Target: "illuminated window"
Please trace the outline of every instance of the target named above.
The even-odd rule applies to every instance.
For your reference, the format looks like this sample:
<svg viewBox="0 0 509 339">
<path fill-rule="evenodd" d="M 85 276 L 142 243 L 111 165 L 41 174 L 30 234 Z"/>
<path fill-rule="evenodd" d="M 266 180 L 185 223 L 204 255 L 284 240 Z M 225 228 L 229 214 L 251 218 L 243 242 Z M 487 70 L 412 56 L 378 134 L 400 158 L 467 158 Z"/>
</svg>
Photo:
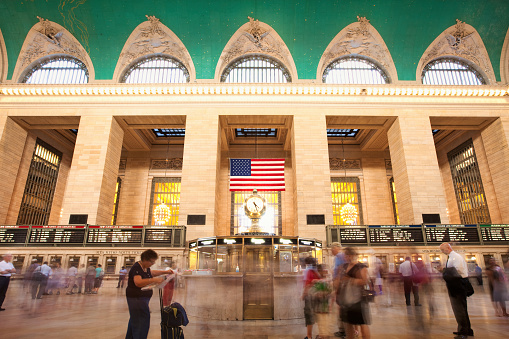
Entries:
<svg viewBox="0 0 509 339">
<path fill-rule="evenodd" d="M 395 224 L 400 225 L 400 223 L 398 207 L 396 192 L 395 183 L 394 184 L 394 179 L 392 176 L 389 181 L 391 192 L 392 201 Z"/>
<path fill-rule="evenodd" d="M 124 74 L 120 82 L 133 84 L 136 83 L 187 83 L 191 80 L 187 69 L 180 61 L 168 56 L 156 55 L 158 56 L 152 56 L 145 58 L 131 66 Z"/>
<path fill-rule="evenodd" d="M 448 156 L 456 197 L 461 221 L 464 224 L 474 224 L 483 223 L 490 224 L 491 220 L 486 200 L 485 194 L 475 153 L 473 142 L 471 139 L 447 154 Z"/>
<path fill-rule="evenodd" d="M 356 137 L 359 132 L 359 129 L 327 129 L 327 137 Z"/>
<path fill-rule="evenodd" d="M 35 148 L 30 167 L 20 208 L 17 221 L 17 225 L 47 225 L 51 210 L 52 203 L 56 185 L 62 153 L 42 141 L 37 139 Z"/>
<path fill-rule="evenodd" d="M 83 84 L 88 83 L 89 79 L 88 71 L 84 63 L 70 56 L 60 56 L 60 57 L 48 59 L 40 63 L 34 67 L 26 74 L 21 82 L 28 84 Z"/>
<path fill-rule="evenodd" d="M 385 84 L 390 83 L 389 78 L 385 72 L 373 62 L 365 58 L 355 56 L 357 57 L 346 57 L 337 59 L 330 64 L 324 71 L 322 78 L 323 83 L 332 84 Z"/>
<path fill-rule="evenodd" d="M 282 235 L 282 220 L 281 197 L 281 192 L 277 191 L 264 191 L 262 192 L 258 192 L 259 195 L 264 197 L 267 205 L 265 213 L 262 216 L 258 222 L 262 232 L 271 233 L 277 235 Z M 242 192 L 231 192 L 231 235 L 248 232 L 248 231 L 251 226 L 251 219 L 245 214 L 244 205 L 245 199 L 250 196 L 253 192 Z"/>
<path fill-rule="evenodd" d="M 121 178 L 117 178 L 116 188 L 114 198 L 114 204 L 113 208 L 111 225 L 116 225 L 116 221 L 117 217 L 119 203 L 121 184 Z"/>
<path fill-rule="evenodd" d="M 181 178 L 171 177 L 156 177 L 158 178 L 153 178 L 152 183 L 151 198 L 149 212 L 149 224 L 154 225 L 177 226 L 178 224 L 181 185 Z M 165 222 L 159 222 L 154 219 L 154 209 L 161 204 L 165 204 L 169 209 L 169 219 Z"/>
<path fill-rule="evenodd" d="M 235 128 L 235 133 L 237 137 L 276 137 L 277 135 L 277 129 L 273 129 L 263 128 L 259 129 L 251 128 Z"/>
<path fill-rule="evenodd" d="M 360 183 L 358 177 L 333 177 L 331 180 L 332 202 L 333 212 L 333 219 L 334 225 L 362 225 L 363 221 L 362 214 L 362 208 L 360 192 Z M 343 212 L 345 212 L 345 205 L 350 204 L 347 208 L 353 206 L 357 213 L 356 218 L 349 220 Z"/>
<path fill-rule="evenodd" d="M 484 85 L 486 83 L 480 73 L 467 63 L 453 58 L 439 58 L 427 64 L 422 71 L 422 83 L 426 85 Z"/>
<path fill-rule="evenodd" d="M 228 66 L 224 71 L 221 77 L 221 82 L 230 83 L 290 83 L 292 80 L 289 72 L 279 61 L 265 56 L 255 55 L 239 59 Z"/>
<path fill-rule="evenodd" d="M 157 136 L 155 137 L 185 137 L 185 129 L 152 129 L 153 133 Z"/>
</svg>

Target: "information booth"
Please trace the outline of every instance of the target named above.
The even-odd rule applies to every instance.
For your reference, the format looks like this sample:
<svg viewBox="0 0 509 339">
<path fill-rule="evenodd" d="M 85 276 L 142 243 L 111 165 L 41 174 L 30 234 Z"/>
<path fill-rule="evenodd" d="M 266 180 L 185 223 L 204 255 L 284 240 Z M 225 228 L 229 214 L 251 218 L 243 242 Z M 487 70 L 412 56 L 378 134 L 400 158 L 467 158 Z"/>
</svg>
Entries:
<svg viewBox="0 0 509 339">
<path fill-rule="evenodd" d="M 183 273 L 186 280 L 186 292 L 190 296 L 187 301 L 188 315 L 202 316 L 220 320 L 265 319 L 292 319 L 301 317 L 303 304 L 299 297 L 302 290 L 302 271 L 304 267 L 304 258 L 310 256 L 316 259 L 318 263 L 322 263 L 322 243 L 314 239 L 260 235 L 261 236 L 242 236 L 201 238 L 189 242 L 189 270 Z M 210 293 L 210 286 L 214 286 L 214 293 Z"/>
</svg>

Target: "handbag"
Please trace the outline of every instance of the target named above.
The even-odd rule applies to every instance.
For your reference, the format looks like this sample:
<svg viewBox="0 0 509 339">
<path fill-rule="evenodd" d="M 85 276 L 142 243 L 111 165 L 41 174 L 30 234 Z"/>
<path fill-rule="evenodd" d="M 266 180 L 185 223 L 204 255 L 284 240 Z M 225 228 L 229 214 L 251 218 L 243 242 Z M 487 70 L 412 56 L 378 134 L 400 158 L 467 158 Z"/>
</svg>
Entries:
<svg viewBox="0 0 509 339">
<path fill-rule="evenodd" d="M 366 301 L 367 302 L 374 302 L 375 296 L 376 296 L 376 292 L 374 289 L 373 282 L 370 280 L 365 286 L 364 284 L 364 288 L 362 291 L 362 299 Z"/>
<path fill-rule="evenodd" d="M 44 279 L 45 275 L 42 273 L 40 267 L 42 266 L 39 266 L 39 267 L 35 269 L 32 275 L 32 280 L 35 281 L 42 281 Z"/>
<path fill-rule="evenodd" d="M 350 282 L 350 280 L 348 280 L 342 284 L 340 295 L 340 305 L 343 306 L 349 306 L 357 303 L 361 301 L 362 299 L 362 295 L 360 287 L 361 286 L 357 286 Z"/>
</svg>

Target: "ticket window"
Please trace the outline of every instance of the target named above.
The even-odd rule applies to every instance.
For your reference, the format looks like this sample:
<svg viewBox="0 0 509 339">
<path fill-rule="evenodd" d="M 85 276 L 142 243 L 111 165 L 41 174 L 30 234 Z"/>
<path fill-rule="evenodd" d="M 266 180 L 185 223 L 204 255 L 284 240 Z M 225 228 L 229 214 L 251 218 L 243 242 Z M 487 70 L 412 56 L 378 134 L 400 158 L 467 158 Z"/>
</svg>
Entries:
<svg viewBox="0 0 509 339">
<path fill-rule="evenodd" d="M 431 266 L 430 264 L 431 272 L 432 273 L 437 273 L 441 272 L 439 270 L 442 266 L 446 266 L 441 264 L 443 263 L 442 262 L 440 254 L 430 254 L 430 257 L 429 255 Z"/>
<path fill-rule="evenodd" d="M 61 267 L 62 261 L 62 256 L 58 256 L 54 255 L 55 256 L 50 256 L 50 260 L 49 264 L 50 266 L 54 266 L 58 263 Z"/>
<path fill-rule="evenodd" d="M 212 270 L 216 269 L 215 265 L 216 257 L 216 252 L 215 254 L 216 249 L 215 245 L 213 246 L 205 246 L 199 247 L 198 254 L 198 269 Z"/>
<path fill-rule="evenodd" d="M 41 265 L 43 264 L 43 256 L 33 255 L 32 255 L 30 260 L 30 264 L 37 263 Z"/>
<path fill-rule="evenodd" d="M 87 259 L 87 267 L 91 265 L 97 267 L 98 262 L 99 258 L 96 256 L 88 256 Z"/>
<path fill-rule="evenodd" d="M 501 254 L 501 257 L 504 270 L 505 268 L 506 275 L 509 271 L 509 253 L 503 253 L 505 254 Z"/>
<path fill-rule="evenodd" d="M 224 244 L 218 245 L 217 250 L 217 272 L 243 272 L 242 251 L 243 249 L 242 244 L 242 240 L 229 244 Z"/>
<path fill-rule="evenodd" d="M 133 266 L 136 261 L 134 256 L 130 256 L 128 257 L 124 257 L 124 264 L 123 266 L 128 270 L 130 270 L 132 266 Z"/>
<path fill-rule="evenodd" d="M 376 255 L 375 258 L 376 264 L 381 264 L 384 272 L 386 272 L 388 268 L 387 257 L 387 255 Z"/>
<path fill-rule="evenodd" d="M 68 268 L 70 268 L 72 266 L 79 268 L 80 262 L 80 257 L 78 256 L 70 256 L 68 259 Z"/>
<path fill-rule="evenodd" d="M 495 254 L 494 253 L 490 253 L 488 254 L 483 254 L 483 256 L 485 268 L 489 267 L 489 262 L 490 258 L 494 258 L 495 256 Z"/>
<path fill-rule="evenodd" d="M 25 260 L 25 256 L 17 255 L 15 256 L 13 256 L 12 263 L 14 267 L 16 270 L 16 274 L 21 274 Z"/>
<path fill-rule="evenodd" d="M 423 262 L 423 256 L 419 254 L 412 254 L 411 256 L 411 260 L 413 263 L 422 262 Z"/>
<path fill-rule="evenodd" d="M 367 255 L 361 254 L 359 255 L 358 256 L 358 262 L 363 264 L 369 267 L 369 256 Z"/>
<path fill-rule="evenodd" d="M 117 257 L 107 257 L 106 260 L 105 274 L 115 274 L 117 261 Z"/>
<path fill-rule="evenodd" d="M 298 248 L 296 244 L 284 244 L 282 245 L 274 245 L 274 261 L 275 265 L 274 270 L 276 272 L 298 272 Z"/>
<path fill-rule="evenodd" d="M 394 258 L 394 265 L 395 273 L 399 273 L 399 267 L 405 260 L 405 255 L 395 255 Z"/>
<path fill-rule="evenodd" d="M 466 254 L 465 257 L 467 264 L 469 274 L 470 273 L 475 273 L 475 269 L 477 262 L 477 258 L 475 254 Z"/>
<path fill-rule="evenodd" d="M 173 261 L 172 257 L 170 257 L 164 256 L 166 257 L 161 257 L 161 265 L 162 269 L 171 268 L 172 268 L 173 262 Z"/>
</svg>

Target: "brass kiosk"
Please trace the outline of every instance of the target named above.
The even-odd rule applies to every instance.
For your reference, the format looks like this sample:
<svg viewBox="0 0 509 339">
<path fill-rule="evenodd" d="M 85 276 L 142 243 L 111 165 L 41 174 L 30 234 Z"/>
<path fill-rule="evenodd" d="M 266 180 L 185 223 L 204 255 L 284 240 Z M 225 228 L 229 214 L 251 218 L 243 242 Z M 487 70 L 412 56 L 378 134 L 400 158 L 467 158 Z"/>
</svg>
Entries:
<svg viewBox="0 0 509 339">
<path fill-rule="evenodd" d="M 282 319 L 291 319 L 303 317 L 303 306 L 299 296 L 302 291 L 302 264 L 305 257 L 312 256 L 322 263 L 322 242 L 315 239 L 291 237 L 270 236 L 261 234 L 226 237 L 201 238 L 189 242 L 189 269 L 183 276 L 186 281 L 186 298 L 187 306 L 201 301 L 205 304 L 187 307 L 191 315 L 221 320 Z M 205 289 L 207 294 L 200 297 L 201 289 Z"/>
</svg>

